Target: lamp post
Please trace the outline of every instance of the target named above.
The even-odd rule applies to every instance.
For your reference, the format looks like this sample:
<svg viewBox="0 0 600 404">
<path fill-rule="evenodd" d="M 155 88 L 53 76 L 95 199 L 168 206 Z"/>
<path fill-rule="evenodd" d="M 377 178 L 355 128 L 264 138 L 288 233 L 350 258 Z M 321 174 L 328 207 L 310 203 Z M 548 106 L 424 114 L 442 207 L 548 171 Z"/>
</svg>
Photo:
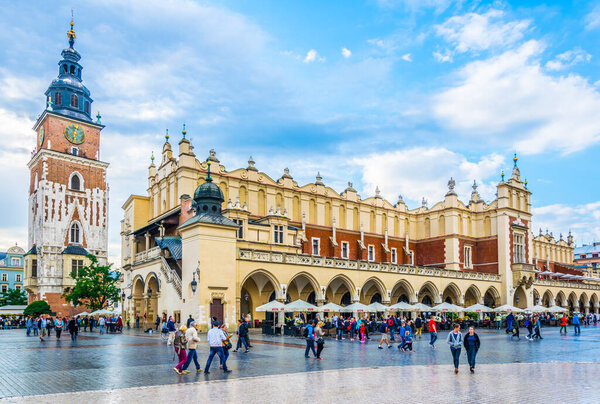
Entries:
<svg viewBox="0 0 600 404">
<path fill-rule="evenodd" d="M 195 295 L 195 293 L 197 289 L 198 282 L 196 280 L 196 274 L 198 277 L 198 281 L 200 278 L 200 268 L 199 270 L 200 261 L 198 261 L 198 264 L 196 269 L 193 273 L 193 279 L 190 284 L 192 291 Z"/>
</svg>

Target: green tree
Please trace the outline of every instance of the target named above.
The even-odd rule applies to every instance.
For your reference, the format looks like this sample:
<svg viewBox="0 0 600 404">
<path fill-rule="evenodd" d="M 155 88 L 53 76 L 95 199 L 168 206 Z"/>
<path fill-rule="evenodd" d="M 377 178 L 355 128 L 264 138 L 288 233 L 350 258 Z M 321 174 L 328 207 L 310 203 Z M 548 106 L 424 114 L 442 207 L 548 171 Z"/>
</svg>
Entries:
<svg viewBox="0 0 600 404">
<path fill-rule="evenodd" d="M 25 292 L 21 290 L 15 289 L 8 289 L 7 292 L 0 293 L 0 306 L 7 305 L 26 305 L 28 300 Z"/>
<path fill-rule="evenodd" d="M 104 308 L 109 301 L 115 301 L 119 300 L 119 289 L 117 285 L 120 275 L 119 271 L 111 271 L 112 264 L 106 265 L 98 265 L 98 261 L 96 257 L 90 254 L 88 257 L 91 261 L 89 265 L 79 269 L 77 273 L 72 272 L 71 277 L 77 282 L 70 292 L 63 294 L 64 298 L 75 306 L 84 305 L 92 311 Z"/>
<path fill-rule="evenodd" d="M 41 300 L 35 301 L 31 303 L 25 308 L 24 312 L 24 316 L 31 316 L 35 317 L 44 314 L 51 314 L 50 306 L 46 301 Z"/>
</svg>

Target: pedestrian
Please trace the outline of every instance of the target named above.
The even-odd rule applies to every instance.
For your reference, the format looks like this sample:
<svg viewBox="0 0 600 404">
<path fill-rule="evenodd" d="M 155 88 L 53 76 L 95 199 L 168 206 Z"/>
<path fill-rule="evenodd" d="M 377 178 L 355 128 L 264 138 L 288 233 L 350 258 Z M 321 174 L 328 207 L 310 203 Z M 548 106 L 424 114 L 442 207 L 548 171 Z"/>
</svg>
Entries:
<svg viewBox="0 0 600 404">
<path fill-rule="evenodd" d="M 357 325 L 361 343 L 364 343 L 365 341 L 366 329 L 366 325 L 364 320 L 360 320 L 359 318 L 359 321 Z"/>
<path fill-rule="evenodd" d="M 534 323 L 534 329 L 535 333 L 534 338 L 541 339 L 539 340 L 543 339 L 541 336 L 540 331 L 541 325 L 539 317 L 536 317 Z"/>
<path fill-rule="evenodd" d="M 533 337 L 533 329 L 534 325 L 533 324 L 535 316 L 529 316 L 525 322 L 525 327 L 527 328 L 528 332 L 528 334 L 526 338 L 531 341 Z"/>
<path fill-rule="evenodd" d="M 314 343 L 315 343 L 314 325 L 312 320 L 306 325 L 304 333 L 306 341 L 305 358 L 309 358 L 309 353 L 311 350 L 316 358 L 317 356 Z"/>
<path fill-rule="evenodd" d="M 499 330 L 501 329 L 502 319 L 502 318 L 501 314 L 498 313 L 496 314 L 495 315 L 496 329 Z"/>
<path fill-rule="evenodd" d="M 513 330 L 513 326 L 514 316 L 511 311 L 511 313 L 508 314 L 506 318 L 507 323 L 507 327 L 506 332 L 507 334 L 512 332 Z"/>
<path fill-rule="evenodd" d="M 225 373 L 229 373 L 232 371 L 227 368 L 226 360 L 223 348 L 223 343 L 226 339 L 225 335 L 219 328 L 219 321 L 214 321 L 211 328 L 207 334 L 208 343 L 210 347 L 210 353 L 205 366 L 204 374 L 209 374 L 210 366 L 215 355 L 218 355 L 219 357 Z"/>
<path fill-rule="evenodd" d="M 478 350 L 480 346 L 480 341 L 479 336 L 475 333 L 474 329 L 471 325 L 467 334 L 464 339 L 464 346 L 466 350 L 468 362 L 469 364 L 471 373 L 474 373 L 475 367 L 475 361 Z"/>
<path fill-rule="evenodd" d="M 447 342 L 450 346 L 451 352 L 453 359 L 455 370 L 456 375 L 459 371 L 459 360 L 462 346 L 463 342 L 462 334 L 460 332 L 460 325 L 454 323 L 452 327 L 453 327 L 453 331 L 449 333 L 447 338 Z"/>
<path fill-rule="evenodd" d="M 63 320 L 58 317 L 55 320 L 55 325 L 56 339 L 59 340 L 60 340 L 61 335 L 62 331 L 64 325 Z"/>
<path fill-rule="evenodd" d="M 574 327 L 574 335 L 580 335 L 580 320 L 579 316 L 575 313 L 574 315 L 573 313 L 572 323 Z"/>
<path fill-rule="evenodd" d="M 243 344 L 245 348 L 245 352 L 243 353 L 247 353 L 249 352 L 248 347 L 246 340 L 246 336 L 248 332 L 248 327 L 246 323 L 243 319 L 239 319 L 241 320 L 238 320 L 238 328 L 237 332 L 238 336 L 237 344 L 235 350 L 232 352 L 238 352 L 242 345 Z"/>
<path fill-rule="evenodd" d="M 33 327 L 33 323 L 31 317 L 27 317 L 26 322 L 26 326 L 27 330 L 26 335 L 29 337 Z"/>
<path fill-rule="evenodd" d="M 170 316 L 167 323 L 167 328 L 169 335 L 167 343 L 167 345 L 171 345 L 173 342 L 175 335 L 176 330 L 174 320 L 172 316 Z"/>
<path fill-rule="evenodd" d="M 52 328 L 54 327 L 54 322 L 52 318 L 53 317 L 48 317 L 47 320 L 46 324 L 47 332 L 48 337 L 50 337 Z"/>
<path fill-rule="evenodd" d="M 437 326 L 433 316 L 432 314 L 428 323 L 428 330 L 430 334 L 430 341 L 429 345 L 430 345 L 432 349 L 435 349 L 435 342 L 437 339 Z"/>
<path fill-rule="evenodd" d="M 567 319 L 566 314 L 563 313 L 563 314 L 560 320 L 560 328 L 559 333 L 562 334 L 563 334 L 563 329 L 566 336 L 567 332 Z"/>
<path fill-rule="evenodd" d="M 181 368 L 181 373 L 185 374 L 190 373 L 187 369 L 193 359 L 195 364 L 197 372 L 201 372 L 200 364 L 198 363 L 198 359 L 196 350 L 198 342 L 200 342 L 197 332 L 197 326 L 195 322 L 191 320 L 190 326 L 187 330 L 185 335 L 186 337 L 188 350 L 187 357 L 185 364 Z"/>
<path fill-rule="evenodd" d="M 223 324 L 220 328 L 221 331 L 225 337 L 226 338 L 222 341 L 223 353 L 223 360 L 220 360 L 220 368 L 223 369 L 224 364 L 227 360 L 229 356 L 229 351 L 232 347 L 232 342 L 231 344 L 230 340 L 233 335 L 228 333 L 228 328 L 226 324 Z"/>
<path fill-rule="evenodd" d="M 402 345 L 401 347 L 402 351 L 407 351 L 414 352 L 412 345 L 414 338 L 410 331 L 410 330 L 407 329 L 404 336 Z"/>
<path fill-rule="evenodd" d="M 45 337 L 47 333 L 47 322 L 46 318 L 42 315 L 40 319 L 38 324 L 39 330 L 39 337 L 41 342 L 44 342 L 44 338 L 42 337 Z"/>
<path fill-rule="evenodd" d="M 317 360 L 321 360 L 321 353 L 324 347 L 324 333 L 322 329 L 323 323 L 320 321 L 315 328 L 315 333 L 317 344 L 317 350 L 316 354 Z"/>
<path fill-rule="evenodd" d="M 387 321 L 384 321 L 379 324 L 379 330 L 381 334 L 381 338 L 379 344 L 378 349 L 383 349 L 382 344 L 384 342 L 385 342 L 387 347 L 391 349 L 391 346 L 388 340 L 388 335 L 387 337 L 388 330 Z"/>
<path fill-rule="evenodd" d="M 343 340 L 343 339 L 344 319 L 343 319 L 341 315 L 337 318 L 336 325 L 335 323 L 337 330 L 337 340 L 339 341 Z"/>
<path fill-rule="evenodd" d="M 98 323 L 100 331 L 100 335 L 104 334 L 104 327 L 106 323 L 105 317 L 103 316 L 101 316 L 98 321 Z"/>
<path fill-rule="evenodd" d="M 414 335 L 416 339 L 417 335 L 420 340 L 422 331 L 423 323 L 421 316 L 417 316 L 417 317 L 414 324 L 415 326 L 415 330 Z"/>
<path fill-rule="evenodd" d="M 175 352 L 178 357 L 179 363 L 175 366 L 174 371 L 181 376 L 182 372 L 182 366 L 186 363 L 187 359 L 186 348 L 187 343 L 185 335 L 187 329 L 186 325 L 181 325 L 179 329 L 175 334 L 173 343 Z"/>
<path fill-rule="evenodd" d="M 68 329 L 71 336 L 71 340 L 74 341 L 76 341 L 78 334 L 78 328 L 77 323 L 75 318 L 71 318 L 71 319 L 68 323 Z"/>
<path fill-rule="evenodd" d="M 356 321 L 354 317 L 352 317 L 349 323 L 348 328 L 350 336 L 350 341 L 354 341 L 354 337 L 356 325 Z"/>
</svg>

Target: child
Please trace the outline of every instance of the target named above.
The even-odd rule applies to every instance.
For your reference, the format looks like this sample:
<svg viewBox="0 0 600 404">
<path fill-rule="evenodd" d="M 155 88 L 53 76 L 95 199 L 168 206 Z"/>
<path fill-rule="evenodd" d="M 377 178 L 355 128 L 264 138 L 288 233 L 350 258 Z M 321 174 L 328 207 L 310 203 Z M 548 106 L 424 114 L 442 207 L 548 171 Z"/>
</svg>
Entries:
<svg viewBox="0 0 600 404">
<path fill-rule="evenodd" d="M 404 340 L 403 348 L 402 349 L 403 351 L 407 351 L 414 352 L 414 350 L 412 348 L 413 337 L 412 336 L 410 333 L 411 332 L 407 330 L 405 333 Z"/>
<path fill-rule="evenodd" d="M 360 333 L 360 337 L 361 343 L 364 343 L 365 341 L 365 335 L 366 329 L 364 321 L 361 321 L 360 323 L 360 327 L 359 331 Z"/>
</svg>

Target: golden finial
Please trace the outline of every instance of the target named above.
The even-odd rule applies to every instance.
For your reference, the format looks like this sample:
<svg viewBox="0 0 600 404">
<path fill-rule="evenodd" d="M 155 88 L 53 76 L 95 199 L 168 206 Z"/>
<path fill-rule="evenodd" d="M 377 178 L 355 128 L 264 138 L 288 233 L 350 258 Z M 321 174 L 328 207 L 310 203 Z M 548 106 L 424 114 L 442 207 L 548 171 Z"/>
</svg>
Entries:
<svg viewBox="0 0 600 404">
<path fill-rule="evenodd" d="M 74 31 L 74 24 L 73 11 L 73 7 L 71 11 L 72 13 L 72 18 L 70 24 L 70 29 L 67 33 L 67 37 L 69 38 L 69 42 L 70 48 L 73 48 L 75 37 L 76 39 L 76 35 Z"/>
</svg>

